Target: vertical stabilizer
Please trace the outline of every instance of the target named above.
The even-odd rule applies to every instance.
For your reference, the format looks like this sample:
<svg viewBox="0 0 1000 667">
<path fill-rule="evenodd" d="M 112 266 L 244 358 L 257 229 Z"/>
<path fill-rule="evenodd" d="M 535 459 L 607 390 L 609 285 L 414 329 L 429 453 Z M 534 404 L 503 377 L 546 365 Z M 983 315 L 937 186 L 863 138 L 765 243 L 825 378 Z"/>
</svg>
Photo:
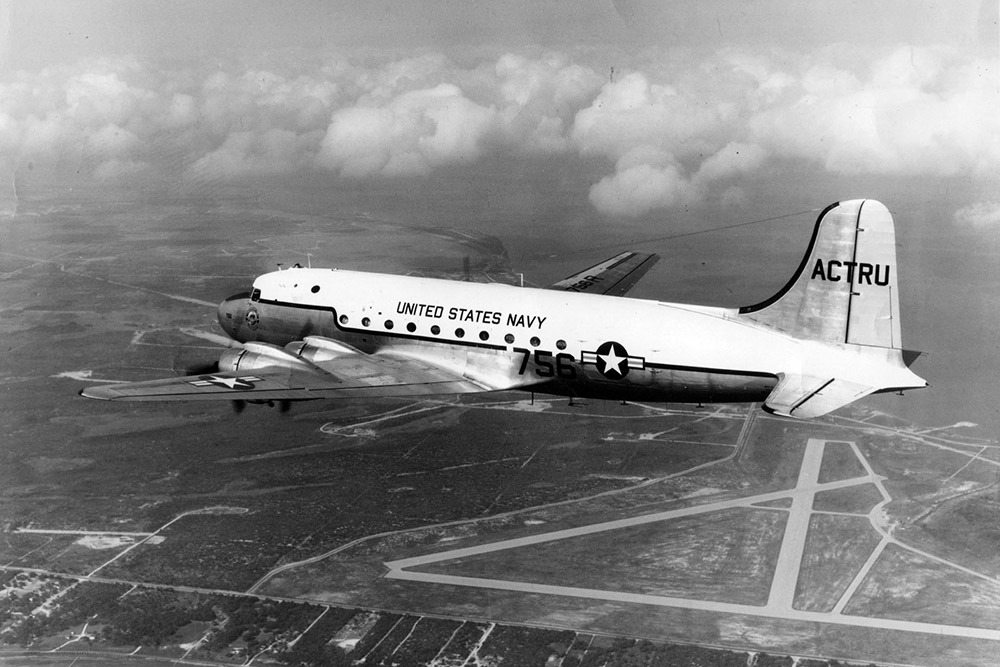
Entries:
<svg viewBox="0 0 1000 667">
<path fill-rule="evenodd" d="M 883 204 L 874 200 L 852 200 L 831 205 L 820 214 L 807 252 L 795 275 L 784 288 L 766 301 L 739 309 L 741 317 L 802 339 L 867 346 L 901 349 L 894 225 L 891 214 Z"/>
</svg>

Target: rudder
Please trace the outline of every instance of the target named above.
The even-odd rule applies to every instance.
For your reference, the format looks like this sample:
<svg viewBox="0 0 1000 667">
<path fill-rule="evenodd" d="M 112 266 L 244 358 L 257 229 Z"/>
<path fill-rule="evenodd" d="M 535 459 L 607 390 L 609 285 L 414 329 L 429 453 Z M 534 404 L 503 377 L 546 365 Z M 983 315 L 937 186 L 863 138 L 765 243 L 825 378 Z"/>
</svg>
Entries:
<svg viewBox="0 0 1000 667">
<path fill-rule="evenodd" d="M 852 200 L 833 204 L 825 209 L 818 218 L 809 247 L 797 271 L 786 285 L 774 295 L 761 303 L 738 309 L 741 317 L 803 339 L 897 349 L 901 349 L 894 225 L 891 214 L 883 204 L 874 200 Z"/>
</svg>

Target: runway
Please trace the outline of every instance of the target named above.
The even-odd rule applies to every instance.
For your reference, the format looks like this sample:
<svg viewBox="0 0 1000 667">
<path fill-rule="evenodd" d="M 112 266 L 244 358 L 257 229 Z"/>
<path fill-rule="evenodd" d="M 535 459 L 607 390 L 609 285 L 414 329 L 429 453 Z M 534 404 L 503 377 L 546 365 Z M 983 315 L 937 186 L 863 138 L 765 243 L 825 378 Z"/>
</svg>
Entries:
<svg viewBox="0 0 1000 667">
<path fill-rule="evenodd" d="M 806 446 L 796 486 L 792 489 L 638 516 L 386 562 L 387 578 L 407 581 L 570 597 L 606 601 L 673 607 L 726 614 L 750 616 L 988 640 L 1000 642 L 1000 630 L 843 614 L 845 606 L 887 545 L 893 543 L 940 562 L 947 562 L 899 543 L 881 527 L 877 516 L 885 502 L 891 499 L 885 489 L 882 478 L 873 472 L 854 443 L 849 443 L 867 472 L 862 476 L 825 483 L 817 482 L 827 442 L 845 442 L 810 439 Z M 484 578 L 421 572 L 420 567 L 474 556 L 602 533 L 647 524 L 731 509 L 758 506 L 782 499 L 791 499 L 789 509 L 769 508 L 788 512 L 788 517 L 775 567 L 767 605 L 761 606 L 577 587 L 551 585 L 535 582 Z M 834 609 L 829 612 L 798 611 L 793 605 L 815 495 L 820 492 L 866 485 L 874 484 L 884 498 L 867 513 L 873 527 L 882 535 L 882 539 Z M 963 572 L 988 579 L 979 574 L 949 563 Z"/>
</svg>

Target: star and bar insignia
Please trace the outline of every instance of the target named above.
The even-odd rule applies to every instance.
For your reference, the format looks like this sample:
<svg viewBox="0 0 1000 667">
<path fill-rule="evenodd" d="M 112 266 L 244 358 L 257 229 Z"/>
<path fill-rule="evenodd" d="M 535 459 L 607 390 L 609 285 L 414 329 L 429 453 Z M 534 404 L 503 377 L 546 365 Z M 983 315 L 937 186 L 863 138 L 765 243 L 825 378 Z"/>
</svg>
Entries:
<svg viewBox="0 0 1000 667">
<path fill-rule="evenodd" d="M 255 388 L 254 382 L 262 381 L 262 378 L 254 376 L 232 377 L 221 377 L 211 375 L 207 376 L 200 376 L 197 380 L 187 382 L 195 387 L 206 387 L 213 386 L 235 390 L 247 391 Z"/>
<path fill-rule="evenodd" d="M 585 351 L 581 352 L 581 364 L 591 364 L 596 365 L 599 372 L 608 379 L 619 379 L 625 377 L 630 370 L 645 370 L 645 357 L 630 356 L 624 346 L 614 341 L 608 341 L 599 346 L 595 352 Z"/>
</svg>

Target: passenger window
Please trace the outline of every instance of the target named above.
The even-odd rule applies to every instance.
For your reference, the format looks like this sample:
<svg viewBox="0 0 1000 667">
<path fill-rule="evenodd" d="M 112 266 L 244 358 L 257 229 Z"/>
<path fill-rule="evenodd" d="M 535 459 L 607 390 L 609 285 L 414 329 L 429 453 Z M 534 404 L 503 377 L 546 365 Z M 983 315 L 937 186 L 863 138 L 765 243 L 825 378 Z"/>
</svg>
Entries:
<svg viewBox="0 0 1000 667">
<path fill-rule="evenodd" d="M 260 298 L 261 292 L 259 288 L 254 288 L 251 294 L 251 301 L 256 302 L 258 302 Z"/>
</svg>

